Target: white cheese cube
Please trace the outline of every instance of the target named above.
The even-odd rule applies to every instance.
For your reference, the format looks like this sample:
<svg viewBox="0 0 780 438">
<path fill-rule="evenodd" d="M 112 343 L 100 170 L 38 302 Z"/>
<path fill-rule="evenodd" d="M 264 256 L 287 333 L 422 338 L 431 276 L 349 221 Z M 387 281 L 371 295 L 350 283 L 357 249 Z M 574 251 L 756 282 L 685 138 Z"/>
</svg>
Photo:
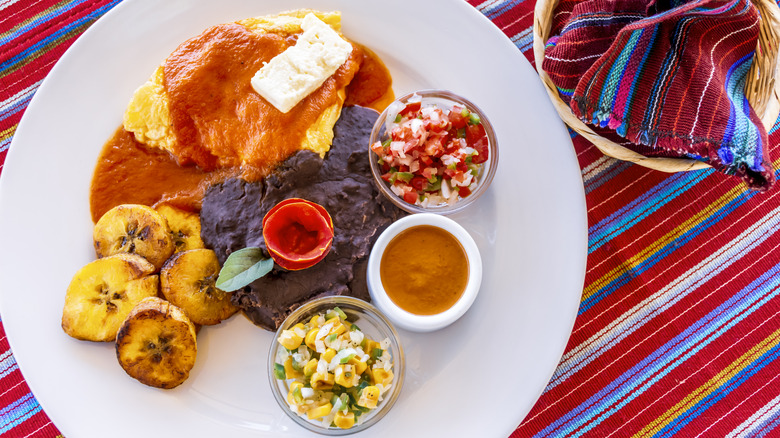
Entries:
<svg viewBox="0 0 780 438">
<path fill-rule="evenodd" d="M 303 31 L 295 44 L 273 58 L 257 72 L 251 80 L 253 89 L 280 111 L 286 113 L 304 98 L 321 86 L 348 58 L 352 50 L 352 45 L 325 23 L 312 14 L 306 14 L 301 25 Z"/>
</svg>

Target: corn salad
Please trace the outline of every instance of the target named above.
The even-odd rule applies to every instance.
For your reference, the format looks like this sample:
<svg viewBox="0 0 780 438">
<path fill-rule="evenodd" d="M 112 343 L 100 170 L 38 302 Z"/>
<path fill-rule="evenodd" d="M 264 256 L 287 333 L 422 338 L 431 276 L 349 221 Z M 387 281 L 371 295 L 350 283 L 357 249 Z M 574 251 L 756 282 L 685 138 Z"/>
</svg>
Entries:
<svg viewBox="0 0 780 438">
<path fill-rule="evenodd" d="M 277 379 L 290 381 L 286 400 L 290 409 L 300 416 L 322 423 L 324 427 L 350 428 L 361 423 L 367 413 L 377 408 L 385 393 L 391 388 L 393 381 L 393 361 L 389 350 L 390 342 L 387 338 L 379 342 L 369 338 L 354 323 L 347 321 L 347 316 L 338 306 L 327 312 L 315 315 L 307 323 L 299 323 L 281 333 L 277 341 L 284 347 L 277 358 L 274 374 Z"/>
</svg>

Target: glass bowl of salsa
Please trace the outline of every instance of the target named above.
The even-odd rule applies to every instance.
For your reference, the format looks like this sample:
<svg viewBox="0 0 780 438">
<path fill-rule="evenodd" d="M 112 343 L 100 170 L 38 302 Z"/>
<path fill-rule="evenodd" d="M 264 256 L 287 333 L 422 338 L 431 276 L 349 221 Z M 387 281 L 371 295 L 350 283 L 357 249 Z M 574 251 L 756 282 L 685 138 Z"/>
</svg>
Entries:
<svg viewBox="0 0 780 438">
<path fill-rule="evenodd" d="M 434 90 L 417 91 L 398 98 L 381 113 L 372 130 L 369 143 L 369 160 L 374 180 L 379 190 L 398 207 L 411 213 L 431 212 L 441 214 L 449 214 L 462 210 L 475 201 L 487 190 L 492 181 L 498 166 L 498 145 L 494 130 L 484 112 L 468 99 L 446 90 Z"/>
<path fill-rule="evenodd" d="M 269 379 L 272 392 L 279 405 L 294 422 L 311 431 L 330 436 L 346 435 L 361 431 L 375 424 L 388 413 L 400 394 L 404 379 L 405 362 L 403 349 L 396 331 L 391 322 L 374 306 L 360 299 L 348 296 L 327 296 L 309 301 L 291 313 L 278 329 L 268 356 Z"/>
</svg>

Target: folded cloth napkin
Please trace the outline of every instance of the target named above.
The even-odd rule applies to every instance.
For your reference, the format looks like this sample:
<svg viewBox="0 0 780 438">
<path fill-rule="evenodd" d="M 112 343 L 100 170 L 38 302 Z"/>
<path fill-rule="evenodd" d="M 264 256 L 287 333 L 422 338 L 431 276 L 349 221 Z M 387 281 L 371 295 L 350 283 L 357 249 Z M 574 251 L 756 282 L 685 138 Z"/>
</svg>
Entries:
<svg viewBox="0 0 780 438">
<path fill-rule="evenodd" d="M 774 176 L 767 146 L 767 133 L 755 111 L 749 105 L 744 91 L 747 74 L 753 60 L 759 32 L 758 12 L 750 0 L 584 0 L 561 2 L 558 7 L 542 65 L 575 115 L 611 140 L 647 156 L 678 157 L 702 160 L 723 173 L 742 177 L 751 189 L 766 190 L 774 183 Z"/>
</svg>

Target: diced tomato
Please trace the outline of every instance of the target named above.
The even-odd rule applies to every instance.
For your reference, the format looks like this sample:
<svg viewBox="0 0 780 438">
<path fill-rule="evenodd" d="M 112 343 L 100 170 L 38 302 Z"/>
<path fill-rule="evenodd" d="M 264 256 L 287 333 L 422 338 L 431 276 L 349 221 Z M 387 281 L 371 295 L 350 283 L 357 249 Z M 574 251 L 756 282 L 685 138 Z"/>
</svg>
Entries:
<svg viewBox="0 0 780 438">
<path fill-rule="evenodd" d="M 481 123 L 476 125 L 469 125 L 466 129 L 466 142 L 479 153 L 472 158 L 472 163 L 477 164 L 485 163 L 489 156 L 488 141 L 486 133 Z"/>
<path fill-rule="evenodd" d="M 404 109 L 399 112 L 400 115 L 405 116 L 409 114 L 414 113 L 420 110 L 421 108 L 421 102 L 415 102 L 411 103 L 408 103 L 405 107 Z"/>
<path fill-rule="evenodd" d="M 414 191 L 409 191 L 404 193 L 403 197 L 404 201 L 411 204 L 415 204 L 417 201 L 418 197 L 418 193 Z"/>
<path fill-rule="evenodd" d="M 434 177 L 437 173 L 436 169 L 432 167 L 425 167 L 422 171 L 421 173 L 424 178 L 429 181 Z"/>
<path fill-rule="evenodd" d="M 415 176 L 411 179 L 410 184 L 414 189 L 418 191 L 422 191 L 427 185 L 428 181 L 425 177 L 421 176 Z"/>
<path fill-rule="evenodd" d="M 465 110 L 464 106 L 454 105 L 449 115 L 449 119 L 451 124 L 453 128 L 458 129 L 465 127 L 468 123 L 468 119 L 467 115 L 464 115 Z"/>
<path fill-rule="evenodd" d="M 371 148 L 379 157 L 384 181 L 394 180 L 394 189 L 405 202 L 418 203 L 420 197 L 427 193 L 432 195 L 441 194 L 439 187 L 442 179 L 467 186 L 472 180 L 470 169 L 471 164 L 467 164 L 467 148 L 473 148 L 477 153 L 471 157 L 470 163 L 477 164 L 484 163 L 488 158 L 488 141 L 483 125 L 473 119 L 468 110 L 461 105 L 455 105 L 448 111 L 434 106 L 423 111 L 421 101 L 407 104 L 400 112 L 393 130 L 389 134 L 391 147 L 383 147 L 381 143 L 374 144 Z M 457 187 L 457 193 L 462 197 L 470 195 L 471 191 L 466 187 Z"/>
<path fill-rule="evenodd" d="M 407 125 L 409 124 L 405 124 L 399 128 L 397 133 L 394 132 L 395 141 L 399 141 L 406 142 L 411 141 L 415 139 L 414 132 L 413 134 L 411 127 Z"/>
<path fill-rule="evenodd" d="M 371 150 L 375 153 L 380 156 L 384 154 L 384 147 L 383 147 L 381 142 L 377 141 L 371 146 Z"/>
</svg>

